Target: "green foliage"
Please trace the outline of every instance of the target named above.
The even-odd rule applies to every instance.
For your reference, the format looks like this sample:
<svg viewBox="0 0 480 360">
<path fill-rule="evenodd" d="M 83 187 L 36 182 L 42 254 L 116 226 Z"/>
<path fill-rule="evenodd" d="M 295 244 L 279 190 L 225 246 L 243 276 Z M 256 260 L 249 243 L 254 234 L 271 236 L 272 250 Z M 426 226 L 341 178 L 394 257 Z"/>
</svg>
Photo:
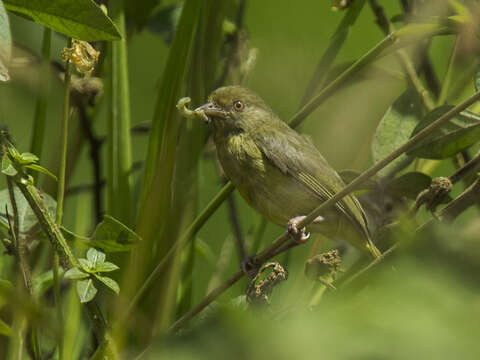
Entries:
<svg viewBox="0 0 480 360">
<path fill-rule="evenodd" d="M 25 235 L 34 230 L 38 224 L 38 220 L 24 196 L 18 188 L 14 186 L 14 193 L 19 219 L 18 227 L 21 235 Z M 13 210 L 8 191 L 8 189 L 0 190 L 0 204 L 3 204 L 1 211 L 2 215 L 0 218 L 0 226 L 8 230 L 8 222 L 5 215 L 5 204 L 10 218 L 13 216 Z M 51 216 L 54 216 L 56 207 L 56 202 L 49 194 L 43 194 L 43 200 Z"/>
<path fill-rule="evenodd" d="M 106 252 L 121 252 L 130 251 L 134 245 L 136 245 L 141 239 L 137 234 L 119 221 L 109 215 L 105 215 L 103 221 L 97 225 L 91 237 L 87 237 L 76 234 L 64 228 L 61 229 L 68 240 L 77 240 L 82 244 L 89 247 L 95 247 L 103 250 Z"/>
<path fill-rule="evenodd" d="M 51 28 L 54 30 L 76 39 L 88 41 L 111 40 L 119 40 L 121 36 L 117 28 L 99 6 L 92 0 L 31 0 L 27 1 L 19 0 L 4 0 L 5 5 L 8 10 L 22 14 L 41 24 Z"/>
<path fill-rule="evenodd" d="M 113 291 L 118 294 L 120 290 L 119 286 L 116 281 L 106 276 L 100 275 L 100 273 L 113 271 L 119 269 L 118 266 L 110 262 L 105 261 L 106 255 L 94 248 L 90 248 L 86 254 L 86 258 L 80 258 L 79 260 L 81 267 L 73 267 L 64 273 L 64 277 L 73 280 L 77 280 L 77 293 L 82 303 L 85 303 L 93 300 L 98 291 L 93 282 L 95 278 Z"/>
<path fill-rule="evenodd" d="M 408 155 L 422 158 L 435 159 L 442 159 L 450 157 L 471 146 L 480 140 L 480 116 L 471 112 L 466 111 L 451 119 L 443 126 L 432 133 L 418 145 L 407 153 Z M 413 131 L 412 136 L 416 134 L 453 108 L 451 105 L 444 105 L 433 110 L 425 116 Z"/>
<path fill-rule="evenodd" d="M 11 56 L 11 37 L 9 20 L 2 1 L 0 0 L 0 81 L 5 81 L 9 80 L 9 76 L 8 69 Z"/>
<path fill-rule="evenodd" d="M 422 104 L 418 94 L 413 88 L 409 87 L 392 105 L 387 111 L 379 123 L 375 132 L 371 147 L 373 161 L 378 162 L 409 139 L 413 131 L 422 118 Z M 406 167 L 414 159 L 403 154 L 385 168 L 380 171 L 380 173 L 386 175 L 392 170 L 400 166 Z"/>
<path fill-rule="evenodd" d="M 479 223 L 476 208 L 480 183 L 478 175 L 480 124 L 478 96 L 471 93 L 480 89 L 476 12 L 472 1 L 415 2 L 415 13 L 404 9 L 412 1 L 305 1 L 293 11 L 290 2 L 230 0 L 184 1 L 136 0 L 0 0 L 0 81 L 10 76 L 10 82 L 0 86 L 1 176 L 0 209 L 1 244 L 0 279 L 0 358 L 12 359 L 53 357 L 61 359 L 146 358 L 339 358 L 479 358 L 474 322 L 480 270 Z M 235 188 L 223 178 L 208 138 L 210 129 L 197 119 L 181 119 L 175 105 L 179 98 L 190 96 L 193 109 L 206 101 L 207 96 L 215 87 L 239 83 L 257 92 L 282 119 L 311 138 L 352 191 L 360 195 L 374 242 L 387 255 L 371 263 L 350 246 L 312 237 L 308 243 L 274 259 L 288 272 L 288 279 L 277 285 L 270 273 L 253 283 L 239 270 L 243 247 L 250 253 L 271 254 L 279 238 L 289 242 L 284 229 L 268 225 L 235 194 L 228 206 L 221 206 Z M 64 85 L 63 70 L 49 59 L 59 59 L 65 36 L 97 41 L 93 45 L 100 53 L 99 65 L 89 77 L 73 79 L 72 93 Z M 309 279 L 307 265 L 340 246 L 337 271 Z M 455 107 L 459 113 L 391 162 L 391 154 Z M 59 147 L 59 100 L 63 94 L 66 103 L 63 119 L 69 131 L 66 147 Z M 68 149 L 65 177 L 56 183 L 47 178 L 60 173 L 58 155 Z M 56 185 L 65 186 L 64 216 L 56 216 Z M 33 98 L 42 99 L 35 126 L 31 125 Z M 261 308 L 246 301 L 245 290 L 263 300 Z M 20 44 L 11 62 L 11 43 Z M 38 42 L 44 26 L 48 28 L 42 45 Z M 52 253 L 60 255 L 58 273 Z M 346 11 L 331 12 L 331 5 Z M 265 283 L 268 299 L 261 295 Z M 21 15 L 8 17 L 6 10 Z M 387 165 L 376 175 L 379 164 Z M 135 220 L 135 231 L 127 227 Z"/>
</svg>

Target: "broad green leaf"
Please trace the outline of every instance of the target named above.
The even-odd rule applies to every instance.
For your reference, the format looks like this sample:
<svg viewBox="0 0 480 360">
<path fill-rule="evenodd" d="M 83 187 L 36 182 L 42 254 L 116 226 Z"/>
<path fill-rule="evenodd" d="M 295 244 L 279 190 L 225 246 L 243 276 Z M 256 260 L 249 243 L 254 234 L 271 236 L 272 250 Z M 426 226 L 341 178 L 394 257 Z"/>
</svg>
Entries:
<svg viewBox="0 0 480 360">
<path fill-rule="evenodd" d="M 119 221 L 110 216 L 105 215 L 103 220 L 96 228 L 91 239 L 91 245 L 102 249 L 108 252 L 128 251 L 141 239 L 137 234 Z"/>
<path fill-rule="evenodd" d="M 81 259 L 78 259 L 83 270 L 90 272 L 92 272 L 93 268 L 93 264 L 88 260 L 83 258 L 79 258 Z"/>
<path fill-rule="evenodd" d="M 117 28 L 99 6 L 92 0 L 4 0 L 6 9 L 15 12 L 22 14 L 34 20 L 34 21 L 73 38 L 86 41 L 119 40 L 121 36 Z"/>
<path fill-rule="evenodd" d="M 33 290 L 36 296 L 42 296 L 53 284 L 53 271 L 49 270 L 35 277 L 33 281 Z M 64 273 L 64 272 L 63 268 L 59 267 L 58 271 L 58 275 L 60 279 Z"/>
<path fill-rule="evenodd" d="M 412 88 L 408 88 L 393 104 L 387 111 L 377 127 L 372 144 L 372 153 L 373 161 L 376 163 L 409 140 L 411 134 L 422 118 L 422 103 L 416 91 Z M 397 167 L 401 171 L 400 167 L 403 163 L 406 167 L 413 158 L 408 159 L 406 155 L 402 155 L 379 172 L 384 176 Z"/>
<path fill-rule="evenodd" d="M 104 253 L 99 251 L 94 248 L 90 248 L 87 252 L 86 257 L 91 264 L 93 269 L 96 269 L 97 265 L 103 263 L 105 260 L 105 255 Z"/>
<path fill-rule="evenodd" d="M 9 154 L 4 154 L 2 158 L 2 165 L 1 169 L 2 173 L 8 176 L 14 176 L 18 173 L 16 169 L 14 167 L 8 155 Z"/>
<path fill-rule="evenodd" d="M 474 144 L 480 140 L 480 117 L 472 112 L 464 111 L 450 120 L 432 133 L 415 147 L 407 153 L 407 155 L 431 159 L 442 159 L 450 157 Z M 411 136 L 415 135 L 433 122 L 452 109 L 453 105 L 443 105 L 431 111 L 414 130 Z"/>
<path fill-rule="evenodd" d="M 431 177 L 425 174 L 418 172 L 409 172 L 398 177 L 392 180 L 387 186 L 387 191 L 398 197 L 406 197 L 415 200 L 418 194 L 422 191 L 428 188 L 431 182 Z"/>
<path fill-rule="evenodd" d="M 7 81 L 10 79 L 8 71 L 9 64 L 11 56 L 11 36 L 8 16 L 6 12 L 2 1 L 0 0 L 0 81 Z"/>
<path fill-rule="evenodd" d="M 76 287 L 77 289 L 77 293 L 80 299 L 80 302 L 85 303 L 91 301 L 95 296 L 98 290 L 95 287 L 92 279 L 88 279 L 84 280 L 78 280 L 77 283 Z"/>
<path fill-rule="evenodd" d="M 119 269 L 119 268 L 116 264 L 109 262 L 102 262 L 104 263 L 97 264 L 97 265 L 95 268 L 96 272 L 109 272 L 114 271 Z"/>
<path fill-rule="evenodd" d="M 13 335 L 12 334 L 12 332 L 10 326 L 4 322 L 4 321 L 0 319 L 0 335 L 9 336 Z"/>
<path fill-rule="evenodd" d="M 32 230 L 34 226 L 38 224 L 37 218 L 31 209 L 27 201 L 19 189 L 15 185 L 14 190 L 14 195 L 17 206 L 19 218 L 19 228 L 20 234 L 25 234 Z M 1 206 L 0 211 L 0 225 L 8 229 L 8 224 L 5 212 L 5 204 L 7 204 L 8 213 L 12 217 L 13 211 L 9 196 L 8 189 L 0 190 L 0 202 Z M 41 193 L 41 197 L 47 207 L 50 214 L 53 218 L 55 217 L 56 201 L 49 195 L 45 193 Z"/>
<path fill-rule="evenodd" d="M 76 267 L 73 267 L 66 272 L 65 272 L 64 276 L 65 278 L 75 280 L 88 278 L 90 275 L 84 272 L 80 269 Z"/>
<path fill-rule="evenodd" d="M 116 293 L 117 294 L 119 294 L 120 289 L 118 283 L 114 280 L 108 277 L 97 275 L 99 274 L 95 274 L 95 277 L 101 282 Z"/>
</svg>

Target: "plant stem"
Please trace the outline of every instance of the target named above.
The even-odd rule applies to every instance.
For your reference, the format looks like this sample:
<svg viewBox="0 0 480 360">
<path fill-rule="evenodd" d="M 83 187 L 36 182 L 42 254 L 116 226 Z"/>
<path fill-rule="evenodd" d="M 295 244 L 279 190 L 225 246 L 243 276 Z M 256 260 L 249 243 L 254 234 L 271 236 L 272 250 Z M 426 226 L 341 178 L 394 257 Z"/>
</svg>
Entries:
<svg viewBox="0 0 480 360">
<path fill-rule="evenodd" d="M 376 58 L 386 49 L 394 43 L 396 39 L 395 32 L 388 35 L 343 72 L 334 80 L 330 84 L 325 87 L 306 104 L 292 117 L 288 123 L 291 127 L 295 128 L 309 115 L 319 106 L 336 90 L 355 74 Z"/>
<path fill-rule="evenodd" d="M 127 49 L 125 34 L 124 0 L 111 0 L 109 4 L 111 17 L 123 35 L 121 40 L 111 42 L 110 67 L 111 72 L 110 97 L 110 110 L 108 140 L 108 167 L 109 173 L 107 179 L 107 212 L 111 214 L 127 225 L 132 223 L 131 212 L 131 179 L 130 172 L 132 164 L 131 155 L 130 121 L 130 104 L 128 74 Z"/>
<path fill-rule="evenodd" d="M 458 105 L 442 116 L 418 133 L 407 142 L 388 155 L 383 159 L 365 171 L 332 197 L 317 207 L 300 222 L 297 226 L 301 228 L 308 226 L 316 217 L 326 209 L 330 207 L 353 191 L 357 187 L 386 166 L 406 151 L 411 149 L 440 126 L 465 109 L 480 99 L 480 91 L 462 103 Z M 175 331 L 200 312 L 218 296 L 231 286 L 243 276 L 243 272 L 239 271 L 224 283 L 208 294 L 207 297 L 174 323 L 168 331 Z M 289 238 L 288 232 L 286 232 L 277 238 L 271 245 L 266 248 L 253 260 L 255 264 L 261 264 L 265 261 L 279 248 L 286 243 Z"/>
<path fill-rule="evenodd" d="M 64 199 L 65 191 L 67 154 L 68 144 L 68 129 L 70 113 L 70 101 L 71 73 L 72 67 L 70 59 L 66 60 L 64 84 L 64 100 L 63 115 L 61 123 L 61 138 L 60 159 L 60 163 L 58 175 L 57 200 L 56 213 L 56 223 L 59 228 L 62 224 Z M 59 327 L 58 349 L 60 360 L 63 356 L 63 315 L 60 294 L 58 274 L 59 266 L 59 259 L 57 253 L 54 248 L 53 254 L 53 281 L 54 295 L 57 315 L 57 319 Z M 68 37 L 67 47 L 72 47 L 72 39 Z"/>
<path fill-rule="evenodd" d="M 11 206 L 13 211 L 13 226 L 11 226 L 11 234 L 12 236 L 15 256 L 17 257 L 18 265 L 22 274 L 25 288 L 32 299 L 35 304 L 36 302 L 34 298 L 31 270 L 27 259 L 25 238 L 20 236 L 19 229 L 19 218 L 18 209 L 14 193 L 14 187 L 12 179 L 7 176 L 7 184 Z M 37 327 L 30 323 L 31 329 L 31 336 L 32 348 L 34 359 L 41 359 L 40 348 L 37 333 Z"/>
<path fill-rule="evenodd" d="M 341 49 L 348 36 L 350 29 L 355 23 L 365 4 L 365 0 L 360 0 L 354 2 L 349 8 L 331 37 L 327 48 L 320 59 L 312 77 L 311 78 L 303 97 L 301 103 L 303 105 L 311 98 L 317 88 L 322 85 L 334 61 Z"/>
<path fill-rule="evenodd" d="M 71 77 L 71 69 L 72 67 L 69 58 L 66 62 L 64 84 L 64 98 L 63 115 L 61 123 L 61 137 L 60 160 L 60 164 L 58 174 L 57 200 L 56 213 L 56 223 L 60 226 L 62 222 L 64 197 L 65 188 L 66 172 L 68 130 L 68 125 L 70 113 L 70 99 Z M 69 37 L 67 47 L 72 47 L 72 41 Z"/>
</svg>

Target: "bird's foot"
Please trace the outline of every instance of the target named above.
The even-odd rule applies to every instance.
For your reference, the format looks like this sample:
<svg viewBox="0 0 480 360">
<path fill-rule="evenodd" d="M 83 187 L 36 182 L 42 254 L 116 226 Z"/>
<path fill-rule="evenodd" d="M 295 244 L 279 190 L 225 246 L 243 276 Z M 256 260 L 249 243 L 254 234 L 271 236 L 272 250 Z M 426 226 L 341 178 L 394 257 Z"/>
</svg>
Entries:
<svg viewBox="0 0 480 360">
<path fill-rule="evenodd" d="M 306 216 L 298 216 L 289 220 L 287 227 L 287 231 L 292 238 L 293 238 L 296 243 L 302 244 L 306 242 L 309 238 L 310 237 L 310 233 L 306 233 L 306 228 L 298 229 L 298 225 L 302 220 L 306 218 Z M 322 216 L 318 216 L 313 222 L 314 223 L 324 222 L 324 219 Z"/>
<path fill-rule="evenodd" d="M 243 273 L 251 279 L 253 279 L 257 274 L 259 270 L 260 266 L 255 261 L 256 254 L 253 254 L 248 256 L 241 262 L 240 267 Z"/>
</svg>

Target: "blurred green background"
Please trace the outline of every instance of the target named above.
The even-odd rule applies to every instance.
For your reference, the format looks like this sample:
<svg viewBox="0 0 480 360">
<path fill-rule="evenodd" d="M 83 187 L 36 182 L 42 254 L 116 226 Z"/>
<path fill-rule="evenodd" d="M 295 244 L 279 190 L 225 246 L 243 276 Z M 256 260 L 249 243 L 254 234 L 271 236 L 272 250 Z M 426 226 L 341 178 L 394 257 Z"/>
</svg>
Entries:
<svg viewBox="0 0 480 360">
<path fill-rule="evenodd" d="M 274 290 L 271 307 L 266 310 L 244 310 L 242 306 L 229 306 L 231 301 L 244 293 L 246 279 L 230 289 L 216 305 L 203 314 L 204 319 L 178 337 L 154 338 L 143 358 L 207 359 L 212 358 L 252 359 L 263 358 L 289 359 L 293 358 L 364 359 L 447 358 L 476 359 L 480 354 L 476 338 L 477 318 L 480 314 L 480 299 L 478 291 L 478 258 L 469 255 L 476 254 L 480 232 L 475 232 L 477 209 L 473 209 L 462 216 L 462 223 L 469 226 L 450 229 L 437 236 L 436 241 L 427 238 L 419 245 L 407 248 L 371 273 L 368 280 L 338 293 L 331 293 L 313 310 L 307 310 L 303 300 L 314 286 L 302 276 L 305 261 L 313 251 L 310 244 L 292 250 L 286 261 L 290 275 L 287 281 Z M 265 0 L 246 2 L 245 21 L 249 47 L 258 49 L 255 63 L 244 84 L 258 93 L 285 122 L 297 111 L 316 66 L 344 13 L 332 11 L 330 1 L 306 0 L 300 2 Z M 405 90 L 407 83 L 402 67 L 393 54 L 365 69 L 304 121 L 299 130 L 309 136 L 335 169 L 365 170 L 371 163 L 371 143 L 377 124 L 395 99 Z M 31 142 L 35 97 L 38 91 L 42 26 L 9 13 L 15 49 L 11 83 L 0 85 L 0 125 L 6 125 L 19 151 L 28 151 Z M 132 126 L 152 120 L 158 90 L 169 49 L 163 35 L 147 28 L 141 31 L 131 31 L 128 40 L 128 56 Z M 198 303 L 212 287 L 237 270 L 239 266 L 227 205 L 223 204 L 198 233 L 192 283 L 193 289 L 192 304 Z M 371 10 L 366 4 L 334 64 L 341 65 L 356 60 L 383 38 Z M 63 87 L 57 73 L 52 71 L 44 152 L 40 164 L 53 170 L 57 163 Z M 199 195 L 197 210 L 203 209 L 223 185 L 213 146 L 209 140 L 199 163 L 198 183 Z M 81 234 L 90 233 L 94 226 L 92 197 L 88 192 L 67 196 L 64 225 Z M 428 53 L 440 81 L 446 70 L 454 36 L 444 36 L 433 39 Z M 247 243 L 251 245 L 254 229 L 262 219 L 235 193 L 239 221 Z M 93 183 L 87 147 L 82 146 L 79 161 L 70 180 L 70 187 Z M 132 140 L 133 162 L 144 162 L 149 136 L 134 134 Z M 144 306 L 135 314 L 130 327 L 142 334 L 149 319 L 149 306 Z M 95 118 L 94 129 L 102 138 L 106 133 L 107 108 L 104 100 Z M 136 334 L 126 341 L 125 358 L 135 358 L 143 348 Z M 61 62 L 60 51 L 66 44 L 66 38 L 55 33 L 52 42 L 52 59 Z M 262 239 L 262 248 L 285 230 L 269 223 Z M 389 17 L 403 12 L 398 1 L 386 1 L 381 3 Z M 446 161 L 429 175 L 450 175 L 454 165 Z M 10 273 L 10 261 L 4 256 L 0 262 L 0 276 L 7 278 Z M 134 190 L 138 197 L 142 170 L 134 172 Z M 231 1 L 226 12 L 232 22 L 237 2 Z M 450 242 L 467 241 L 467 246 L 452 251 Z M 107 311 L 112 298 L 109 293 L 102 301 Z M 129 271 L 124 257 L 119 257 L 123 272 Z M 474 91 L 473 82 L 464 90 L 467 95 Z M 331 248 L 334 244 L 322 241 L 320 247 Z M 174 1 L 161 1 L 161 6 L 178 3 Z M 427 213 L 421 213 L 419 220 L 430 218 Z M 347 265 L 355 260 L 354 256 L 346 259 Z M 74 115 L 71 128 L 78 126 Z M 5 188 L 5 180 L 1 178 L 0 188 Z M 454 195 L 463 190 L 456 186 Z M 451 100 L 456 103 L 466 95 Z M 40 177 L 40 187 L 47 180 Z M 150 294 L 155 299 L 163 294 Z M 103 164 L 106 155 L 103 145 Z"/>
</svg>

